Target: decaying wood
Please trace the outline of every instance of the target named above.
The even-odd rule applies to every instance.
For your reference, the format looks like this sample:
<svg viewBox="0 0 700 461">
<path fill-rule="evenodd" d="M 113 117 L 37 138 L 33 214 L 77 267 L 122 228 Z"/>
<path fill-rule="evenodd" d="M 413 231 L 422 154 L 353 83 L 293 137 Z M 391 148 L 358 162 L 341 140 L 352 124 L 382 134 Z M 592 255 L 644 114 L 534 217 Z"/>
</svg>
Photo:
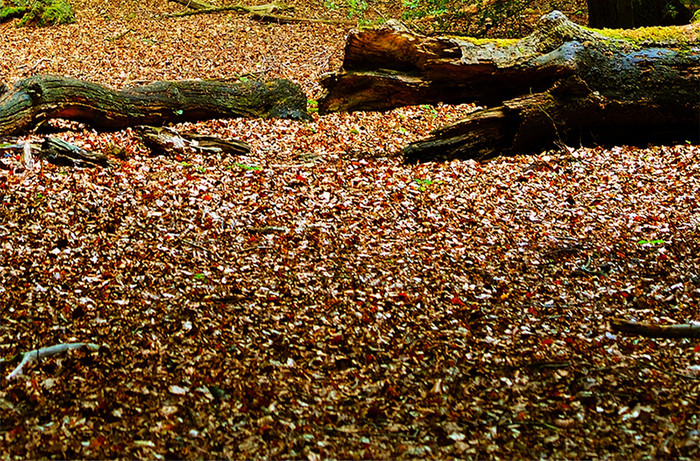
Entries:
<svg viewBox="0 0 700 461">
<path fill-rule="evenodd" d="M 30 169 L 33 167 L 35 158 L 45 159 L 50 163 L 61 166 L 84 167 L 93 167 L 100 166 L 104 167 L 111 166 L 108 156 L 100 153 L 92 152 L 58 138 L 52 137 L 48 137 L 36 142 L 27 141 L 20 143 L 0 145 L 0 152 L 7 151 L 21 152 L 25 169 Z M 0 165 L 0 167 L 7 169 L 4 165 Z"/>
<path fill-rule="evenodd" d="M 212 5 L 207 2 L 200 0 L 169 0 L 171 1 L 192 9 L 195 10 L 203 10 L 212 8 Z"/>
<path fill-rule="evenodd" d="M 250 147 L 247 143 L 236 140 L 225 140 L 217 137 L 194 134 L 181 133 L 174 129 L 169 127 L 138 126 L 134 130 L 143 143 L 155 153 L 162 154 L 170 154 L 194 152 L 209 153 L 223 153 L 233 155 L 245 155 L 250 153 Z"/>
<path fill-rule="evenodd" d="M 292 23 L 315 23 L 334 24 L 355 25 L 357 21 L 344 20 L 322 19 L 297 17 L 279 13 L 293 11 L 294 7 L 282 4 L 274 3 L 247 6 L 241 4 L 218 7 L 199 1 L 195 4 L 191 4 L 186 0 L 170 0 L 186 6 L 190 6 L 193 10 L 169 14 L 168 17 L 180 17 L 204 14 L 212 14 L 230 12 L 235 12 L 248 15 L 253 19 L 258 21 L 283 24 Z"/>
<path fill-rule="evenodd" d="M 99 166 L 106 167 L 111 165 L 107 156 L 103 154 L 89 151 L 55 137 L 47 137 L 44 141 L 40 149 L 38 156 L 47 160 L 51 163 L 58 165 L 80 167 L 92 167 Z"/>
<path fill-rule="evenodd" d="M 119 129 L 139 125 L 159 125 L 171 122 L 195 121 L 219 118 L 254 117 L 269 118 L 311 119 L 306 110 L 307 98 L 299 86 L 284 79 L 265 81 L 245 79 L 227 82 L 219 81 L 159 81 L 143 86 L 116 91 L 100 85 L 70 78 L 47 75 L 38 75 L 19 81 L 10 88 L 3 84 L 0 88 L 0 135 L 13 135 L 30 130 L 51 119 L 59 118 L 82 122 L 99 129 Z"/>
<path fill-rule="evenodd" d="M 191 4 L 186 0 L 170 0 L 183 5 L 188 6 L 193 9 L 187 11 L 169 14 L 168 17 L 179 17 L 203 14 L 210 14 L 228 12 L 234 12 L 256 16 L 263 18 L 269 16 L 275 16 L 284 11 L 293 11 L 293 7 L 282 4 L 273 3 L 258 5 L 254 5 L 248 6 L 240 4 L 225 6 L 214 6 L 205 2 L 198 2 L 195 4 Z"/>
<path fill-rule="evenodd" d="M 353 31 L 348 38 L 342 70 L 324 77 L 325 94 L 319 100 L 319 113 L 360 110 L 386 110 L 407 105 L 443 103 L 476 103 L 489 106 L 456 123 L 437 130 L 432 138 L 409 145 L 403 153 L 408 161 L 445 160 L 456 158 L 485 158 L 504 153 L 518 153 L 559 144 L 639 144 L 668 142 L 699 141 L 700 85 L 700 25 L 673 28 L 677 42 L 661 43 L 613 39 L 572 23 L 562 14 L 556 11 L 542 17 L 534 34 L 516 41 L 483 41 L 453 37 L 427 37 L 415 34 L 395 22 L 376 30 Z"/>
<path fill-rule="evenodd" d="M 7 381 L 13 379 L 22 374 L 23 367 L 27 364 L 31 362 L 63 353 L 84 347 L 91 351 L 95 351 L 99 350 L 99 346 L 91 343 L 65 343 L 38 349 L 33 350 L 24 354 L 18 366 L 9 373 L 6 377 Z"/>
<path fill-rule="evenodd" d="M 691 338 L 700 339 L 700 324 L 679 324 L 665 325 L 633 322 L 620 319 L 613 319 L 610 324 L 612 330 L 623 333 L 633 335 L 637 335 L 654 338 Z"/>
</svg>

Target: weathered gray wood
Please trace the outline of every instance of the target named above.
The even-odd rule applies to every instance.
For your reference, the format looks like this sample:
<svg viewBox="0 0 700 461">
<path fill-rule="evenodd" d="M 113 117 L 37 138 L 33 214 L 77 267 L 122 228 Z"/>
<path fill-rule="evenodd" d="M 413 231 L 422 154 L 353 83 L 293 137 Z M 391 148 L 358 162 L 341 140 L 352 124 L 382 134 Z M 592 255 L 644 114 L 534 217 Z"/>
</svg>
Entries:
<svg viewBox="0 0 700 461">
<path fill-rule="evenodd" d="M 250 147 L 247 143 L 237 140 L 226 140 L 210 136 L 184 133 L 181 133 L 172 128 L 167 127 L 137 126 L 135 131 L 143 143 L 152 150 L 155 154 L 172 154 L 193 152 L 212 153 L 223 153 L 231 155 L 246 155 L 250 153 Z"/>
<path fill-rule="evenodd" d="M 108 157 L 102 154 L 88 151 L 77 146 L 69 143 L 59 138 L 49 137 L 43 141 L 40 151 L 38 155 L 53 164 L 65 166 L 90 167 L 101 166 L 106 167 L 111 165 Z"/>
</svg>

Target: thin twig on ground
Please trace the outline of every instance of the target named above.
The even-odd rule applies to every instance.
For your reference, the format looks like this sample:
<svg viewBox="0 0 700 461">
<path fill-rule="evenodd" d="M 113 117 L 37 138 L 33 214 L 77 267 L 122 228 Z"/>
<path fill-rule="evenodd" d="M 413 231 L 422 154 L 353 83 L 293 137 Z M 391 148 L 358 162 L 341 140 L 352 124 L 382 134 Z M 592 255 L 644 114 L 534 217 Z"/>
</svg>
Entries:
<svg viewBox="0 0 700 461">
<path fill-rule="evenodd" d="M 90 351 L 95 351 L 99 349 L 98 345 L 91 343 L 81 343 L 64 343 L 60 344 L 33 350 L 24 354 L 20 363 L 14 370 L 7 375 L 6 379 L 11 380 L 22 374 L 22 369 L 26 364 L 43 358 L 52 356 L 72 350 L 78 349 L 86 346 Z"/>
</svg>

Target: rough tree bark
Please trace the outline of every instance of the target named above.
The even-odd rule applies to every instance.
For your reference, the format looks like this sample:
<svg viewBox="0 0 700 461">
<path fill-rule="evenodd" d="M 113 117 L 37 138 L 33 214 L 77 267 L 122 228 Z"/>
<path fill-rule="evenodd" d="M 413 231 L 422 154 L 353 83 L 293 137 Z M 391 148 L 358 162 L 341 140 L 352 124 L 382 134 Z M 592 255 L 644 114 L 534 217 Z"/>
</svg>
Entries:
<svg viewBox="0 0 700 461">
<path fill-rule="evenodd" d="M 100 85 L 70 78 L 46 75 L 30 77 L 16 83 L 10 88 L 0 84 L 0 135 L 13 135 L 30 130 L 51 119 L 59 118 L 82 122 L 99 129 L 122 129 L 126 127 L 140 125 L 160 125 L 165 123 L 203 120 L 217 118 L 255 117 L 268 118 L 272 117 L 305 120 L 311 119 L 306 110 L 307 98 L 298 85 L 286 80 L 257 81 L 245 80 L 228 82 L 216 81 L 160 81 L 144 86 L 116 91 Z"/>
<path fill-rule="evenodd" d="M 467 119 L 437 130 L 432 138 L 409 145 L 403 152 L 409 161 L 444 160 L 456 158 L 483 158 L 544 148 L 560 143 L 581 144 L 639 144 L 669 142 L 698 141 L 700 137 L 700 51 L 697 25 L 667 29 L 663 43 L 641 36 L 645 31 L 637 31 L 633 39 L 611 38 L 572 23 L 562 14 L 556 11 L 542 17 L 534 34 L 516 41 L 486 41 L 452 37 L 424 37 L 410 32 L 395 23 L 378 30 L 355 31 L 348 37 L 342 71 L 324 76 L 325 93 L 319 101 L 319 111 L 386 110 L 401 106 L 428 103 L 476 103 L 491 106 L 474 113 Z"/>
</svg>

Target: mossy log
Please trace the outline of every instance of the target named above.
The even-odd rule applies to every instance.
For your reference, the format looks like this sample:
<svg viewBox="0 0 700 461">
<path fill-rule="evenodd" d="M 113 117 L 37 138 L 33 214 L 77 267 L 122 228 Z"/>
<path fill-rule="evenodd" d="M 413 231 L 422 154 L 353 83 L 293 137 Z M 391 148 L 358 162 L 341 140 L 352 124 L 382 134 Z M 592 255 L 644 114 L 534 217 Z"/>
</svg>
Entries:
<svg viewBox="0 0 700 461">
<path fill-rule="evenodd" d="M 259 117 L 264 118 L 284 118 L 304 120 L 311 119 L 306 110 L 307 98 L 299 86 L 287 80 L 258 81 L 245 79 L 230 82 L 216 81 L 159 81 L 143 86 L 116 91 L 101 85 L 65 77 L 42 75 L 27 78 L 16 83 L 10 88 L 3 84 L 0 88 L 0 135 L 12 135 L 27 131 L 51 119 L 59 118 L 86 123 L 94 128 L 111 130 L 140 125 L 160 125 L 171 122 L 197 121 L 218 118 Z"/>
<path fill-rule="evenodd" d="M 72 6 L 64 0 L 34 0 L 30 1 L 22 0 L 12 0 L 5 2 L 0 1 L 0 23 L 15 18 L 22 18 L 18 21 L 17 26 L 21 27 L 25 26 L 29 27 L 34 26 L 42 27 L 49 26 L 54 26 L 62 24 L 70 24 L 76 21 Z"/>
<path fill-rule="evenodd" d="M 323 113 L 360 110 L 387 110 L 406 105 L 442 103 L 475 103 L 489 106 L 452 125 L 438 129 L 431 138 L 408 145 L 403 153 L 408 161 L 445 160 L 456 158 L 486 158 L 501 154 L 525 152 L 560 144 L 637 144 L 700 141 L 700 43 L 698 25 L 644 31 L 638 30 L 613 38 L 572 23 L 561 13 L 555 11 L 542 17 L 535 32 L 519 41 L 487 41 L 453 37 L 427 37 L 415 34 L 395 23 L 379 29 L 352 32 L 347 41 L 342 70 L 322 78 L 325 93 L 319 101 L 319 111 Z"/>
</svg>

